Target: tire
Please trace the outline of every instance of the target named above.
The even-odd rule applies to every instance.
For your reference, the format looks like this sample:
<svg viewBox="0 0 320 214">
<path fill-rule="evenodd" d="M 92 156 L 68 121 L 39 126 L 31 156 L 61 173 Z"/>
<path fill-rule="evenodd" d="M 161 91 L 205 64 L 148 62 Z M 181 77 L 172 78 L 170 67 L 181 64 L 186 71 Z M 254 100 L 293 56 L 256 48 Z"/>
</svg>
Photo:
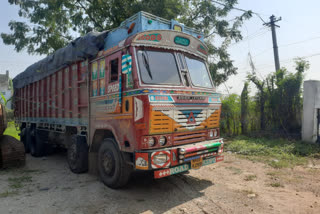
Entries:
<svg viewBox="0 0 320 214">
<path fill-rule="evenodd" d="M 34 141 L 34 136 L 33 138 L 31 131 L 32 133 L 32 128 L 26 128 L 26 145 L 25 145 L 27 149 L 27 152 L 28 150 L 30 154 L 31 152 L 31 146 L 33 139 Z"/>
<path fill-rule="evenodd" d="M 27 128 L 22 128 L 21 131 L 21 141 L 24 145 L 25 151 L 25 153 L 30 153 L 30 148 L 28 143 L 27 145 Z"/>
<path fill-rule="evenodd" d="M 114 189 L 119 188 L 125 186 L 129 180 L 132 171 L 132 167 L 126 163 L 124 153 L 120 152 L 117 145 L 113 139 L 105 139 L 102 143 L 99 149 L 98 156 L 98 168 L 101 180 L 107 186 Z"/>
<path fill-rule="evenodd" d="M 30 153 L 33 157 L 41 157 L 45 155 L 45 141 L 47 140 L 46 137 L 46 131 L 40 130 L 36 130 L 34 127 L 31 131 L 29 135 L 29 139 Z"/>
<path fill-rule="evenodd" d="M 86 141 L 86 137 L 74 135 L 68 148 L 68 152 L 67 155 L 68 159 L 68 163 L 70 170 L 74 173 L 78 173 L 76 174 L 87 172 L 88 170 L 88 146 Z"/>
</svg>

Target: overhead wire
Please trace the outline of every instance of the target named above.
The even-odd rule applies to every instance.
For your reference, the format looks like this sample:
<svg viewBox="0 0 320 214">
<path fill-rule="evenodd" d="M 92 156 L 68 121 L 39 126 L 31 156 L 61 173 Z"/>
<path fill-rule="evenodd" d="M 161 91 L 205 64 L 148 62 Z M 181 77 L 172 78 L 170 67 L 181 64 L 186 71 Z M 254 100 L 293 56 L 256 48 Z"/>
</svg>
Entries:
<svg viewBox="0 0 320 214">
<path fill-rule="evenodd" d="M 245 42 L 249 40 L 252 40 L 264 35 L 269 32 L 270 32 L 270 29 L 267 29 L 267 27 L 262 27 L 264 28 L 261 28 L 256 32 L 252 34 L 251 34 L 248 36 L 237 42 L 235 42 L 231 44 L 230 45 L 231 48 L 233 46 L 239 44 L 243 42 Z M 263 30 L 265 31 L 262 31 Z M 263 32 L 260 32 L 261 31 Z"/>
<path fill-rule="evenodd" d="M 266 23 L 261 16 L 263 14 L 260 14 L 251 10 L 242 9 L 240 8 L 231 6 L 232 9 L 237 10 L 243 12 L 250 12 L 258 17 L 264 24 Z M 213 0 L 211 0 L 212 2 L 220 5 L 226 7 L 230 7 L 230 5 L 225 4 L 221 2 Z"/>
<path fill-rule="evenodd" d="M 278 46 L 278 48 L 283 48 L 295 45 L 300 44 L 314 40 L 319 39 L 320 39 L 320 36 L 316 36 L 318 37 L 313 37 L 308 39 L 295 42 L 281 45 Z M 255 58 L 267 52 L 272 50 L 274 48 L 270 48 L 266 49 L 251 57 Z"/>
<path fill-rule="evenodd" d="M 320 56 L 320 53 L 316 53 L 312 54 L 300 57 L 293 57 L 285 59 L 280 61 L 282 64 L 286 64 L 290 63 L 294 60 L 299 59 L 297 58 L 305 59 L 317 56 Z M 273 64 L 261 64 L 256 66 L 257 69 L 255 70 L 262 70 L 267 68 L 272 67 L 275 65 Z M 247 70 L 245 71 L 241 71 L 241 73 L 250 72 L 253 70 Z"/>
</svg>

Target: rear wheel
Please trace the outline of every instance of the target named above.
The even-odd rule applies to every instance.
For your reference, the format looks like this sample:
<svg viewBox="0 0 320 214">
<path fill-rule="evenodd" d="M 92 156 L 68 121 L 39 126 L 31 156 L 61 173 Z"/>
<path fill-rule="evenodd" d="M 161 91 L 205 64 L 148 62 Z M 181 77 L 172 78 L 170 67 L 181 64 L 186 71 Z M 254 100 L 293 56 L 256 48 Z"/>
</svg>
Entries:
<svg viewBox="0 0 320 214">
<path fill-rule="evenodd" d="M 109 187 L 114 188 L 118 188 L 122 187 L 127 184 L 130 177 L 132 171 L 132 167 L 126 162 L 124 153 L 120 152 L 117 145 L 113 139 L 105 139 L 99 149 L 98 158 L 98 165 L 99 173 L 103 183 Z"/>
<path fill-rule="evenodd" d="M 30 149 L 28 144 L 27 143 L 27 128 L 21 128 L 21 141 L 23 144 L 25 149 L 25 153 L 30 153 Z"/>
<path fill-rule="evenodd" d="M 30 152 L 32 156 L 37 157 L 41 157 L 45 155 L 45 142 L 47 139 L 47 135 L 46 131 L 41 130 L 37 130 L 34 128 L 28 133 L 30 133 L 28 137 L 29 141 L 28 141 L 30 148 Z"/>
<path fill-rule="evenodd" d="M 75 173 L 82 173 L 87 171 L 88 169 L 88 146 L 86 141 L 86 137 L 74 135 L 68 148 L 68 162 L 70 170 Z"/>
</svg>

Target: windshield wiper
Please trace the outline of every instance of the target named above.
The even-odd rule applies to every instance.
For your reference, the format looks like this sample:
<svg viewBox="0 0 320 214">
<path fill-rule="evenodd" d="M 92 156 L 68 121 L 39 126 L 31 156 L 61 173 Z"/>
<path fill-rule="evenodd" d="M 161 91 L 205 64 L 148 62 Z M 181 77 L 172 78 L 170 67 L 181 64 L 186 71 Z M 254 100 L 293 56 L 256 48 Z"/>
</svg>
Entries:
<svg viewBox="0 0 320 214">
<path fill-rule="evenodd" d="M 148 56 L 145 56 L 148 54 L 144 51 L 142 54 L 143 60 L 144 65 L 147 70 L 148 73 L 152 81 L 152 79 L 153 79 L 149 64 Z"/>
</svg>

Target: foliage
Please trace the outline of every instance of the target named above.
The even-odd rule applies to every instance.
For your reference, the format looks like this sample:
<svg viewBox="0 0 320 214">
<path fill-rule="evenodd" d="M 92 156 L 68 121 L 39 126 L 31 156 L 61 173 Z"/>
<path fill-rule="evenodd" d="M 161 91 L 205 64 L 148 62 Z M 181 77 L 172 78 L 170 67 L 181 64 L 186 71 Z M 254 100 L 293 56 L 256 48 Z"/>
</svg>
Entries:
<svg viewBox="0 0 320 214">
<path fill-rule="evenodd" d="M 248 90 L 249 84 L 247 81 L 244 85 L 244 87 L 241 94 L 241 123 L 242 133 L 245 134 L 247 133 L 248 127 L 248 112 L 249 96 L 249 92 Z"/>
<path fill-rule="evenodd" d="M 270 129 L 282 130 L 287 133 L 298 132 L 301 128 L 302 96 L 302 92 L 303 74 L 309 67 L 309 63 L 299 58 L 296 62 L 296 73 L 290 73 L 284 68 L 272 73 L 265 79 L 259 80 L 254 72 L 248 76 L 248 79 L 255 84 L 258 90 L 257 96 L 260 108 L 260 114 L 261 130 L 265 130 L 266 126 Z"/>
<path fill-rule="evenodd" d="M 240 134 L 241 133 L 240 114 L 241 109 L 240 108 L 240 99 L 239 95 L 235 94 L 232 94 L 228 96 L 222 99 L 222 101 L 221 122 L 220 123 L 222 132 L 232 135 Z"/>
<path fill-rule="evenodd" d="M 247 132 L 254 131 L 258 129 L 258 122 L 259 122 L 258 118 L 259 114 L 256 113 L 256 104 L 255 100 L 248 96 L 245 100 L 245 104 L 243 107 L 243 101 L 239 95 L 235 94 L 231 94 L 222 98 L 222 106 L 220 127 L 223 134 L 228 135 L 237 135 L 245 133 L 243 127 L 245 122 L 245 128 Z M 242 110 L 246 112 L 244 118 Z M 246 110 L 242 109 L 246 107 Z M 243 92 L 246 93 L 248 92 Z"/>
<path fill-rule="evenodd" d="M 304 73 L 309 67 L 309 62 L 299 59 L 296 62 L 296 73 L 290 73 L 284 68 L 283 68 L 276 72 L 272 73 L 265 79 L 259 79 L 256 74 L 254 68 L 252 73 L 248 76 L 248 80 L 252 82 L 257 87 L 258 91 L 254 97 L 250 97 L 248 94 L 248 83 L 245 83 L 241 96 L 241 99 L 237 94 L 232 94 L 224 97 L 222 102 L 221 129 L 222 133 L 229 135 L 244 134 L 252 134 L 253 131 L 271 131 L 275 135 L 275 131 L 281 136 L 285 136 L 300 135 L 301 131 L 302 97 L 302 86 Z"/>
<path fill-rule="evenodd" d="M 238 41 L 243 39 L 239 30 L 245 20 L 253 16 L 251 11 L 244 12 L 230 21 L 226 20 L 237 0 L 219 0 L 219 2 L 204 0 L 127 0 L 120 1 L 110 0 L 45 0 L 37 1 L 7 0 L 10 4 L 19 6 L 19 16 L 26 19 L 28 22 L 14 20 L 9 22 L 11 33 L 0 33 L 4 44 L 15 46 L 15 50 L 19 52 L 25 49 L 31 54 L 50 54 L 72 41 L 76 35 L 83 35 L 91 31 L 100 31 L 109 30 L 119 26 L 122 21 L 136 13 L 142 10 L 167 19 L 176 19 L 187 26 L 193 27 L 205 32 L 206 43 L 209 47 L 210 59 L 209 67 L 215 83 L 218 85 L 227 80 L 230 75 L 236 74 L 237 69 L 233 66 L 233 62 L 227 52 L 228 47 L 232 41 Z M 217 44 L 216 40 L 222 41 L 221 44 Z"/>
<path fill-rule="evenodd" d="M 1 91 L 0 93 L 0 104 L 1 102 L 4 106 L 8 105 L 6 104 L 11 101 L 12 97 L 11 97 L 8 99 L 7 100 Z"/>
<path fill-rule="evenodd" d="M 320 157 L 320 149 L 319 145 L 306 143 L 299 141 L 292 141 L 284 139 L 253 138 L 242 136 L 240 136 L 233 139 L 228 143 L 224 147 L 226 151 L 231 151 L 241 155 L 251 160 L 255 161 L 266 162 L 271 166 L 275 168 L 292 167 L 296 165 L 302 165 L 307 163 L 308 158 Z"/>
<path fill-rule="evenodd" d="M 13 137 L 17 139 L 18 140 L 20 140 L 19 131 L 17 130 L 13 121 L 9 122 L 8 121 L 8 126 L 4 133 L 4 135 L 8 135 Z"/>
</svg>

